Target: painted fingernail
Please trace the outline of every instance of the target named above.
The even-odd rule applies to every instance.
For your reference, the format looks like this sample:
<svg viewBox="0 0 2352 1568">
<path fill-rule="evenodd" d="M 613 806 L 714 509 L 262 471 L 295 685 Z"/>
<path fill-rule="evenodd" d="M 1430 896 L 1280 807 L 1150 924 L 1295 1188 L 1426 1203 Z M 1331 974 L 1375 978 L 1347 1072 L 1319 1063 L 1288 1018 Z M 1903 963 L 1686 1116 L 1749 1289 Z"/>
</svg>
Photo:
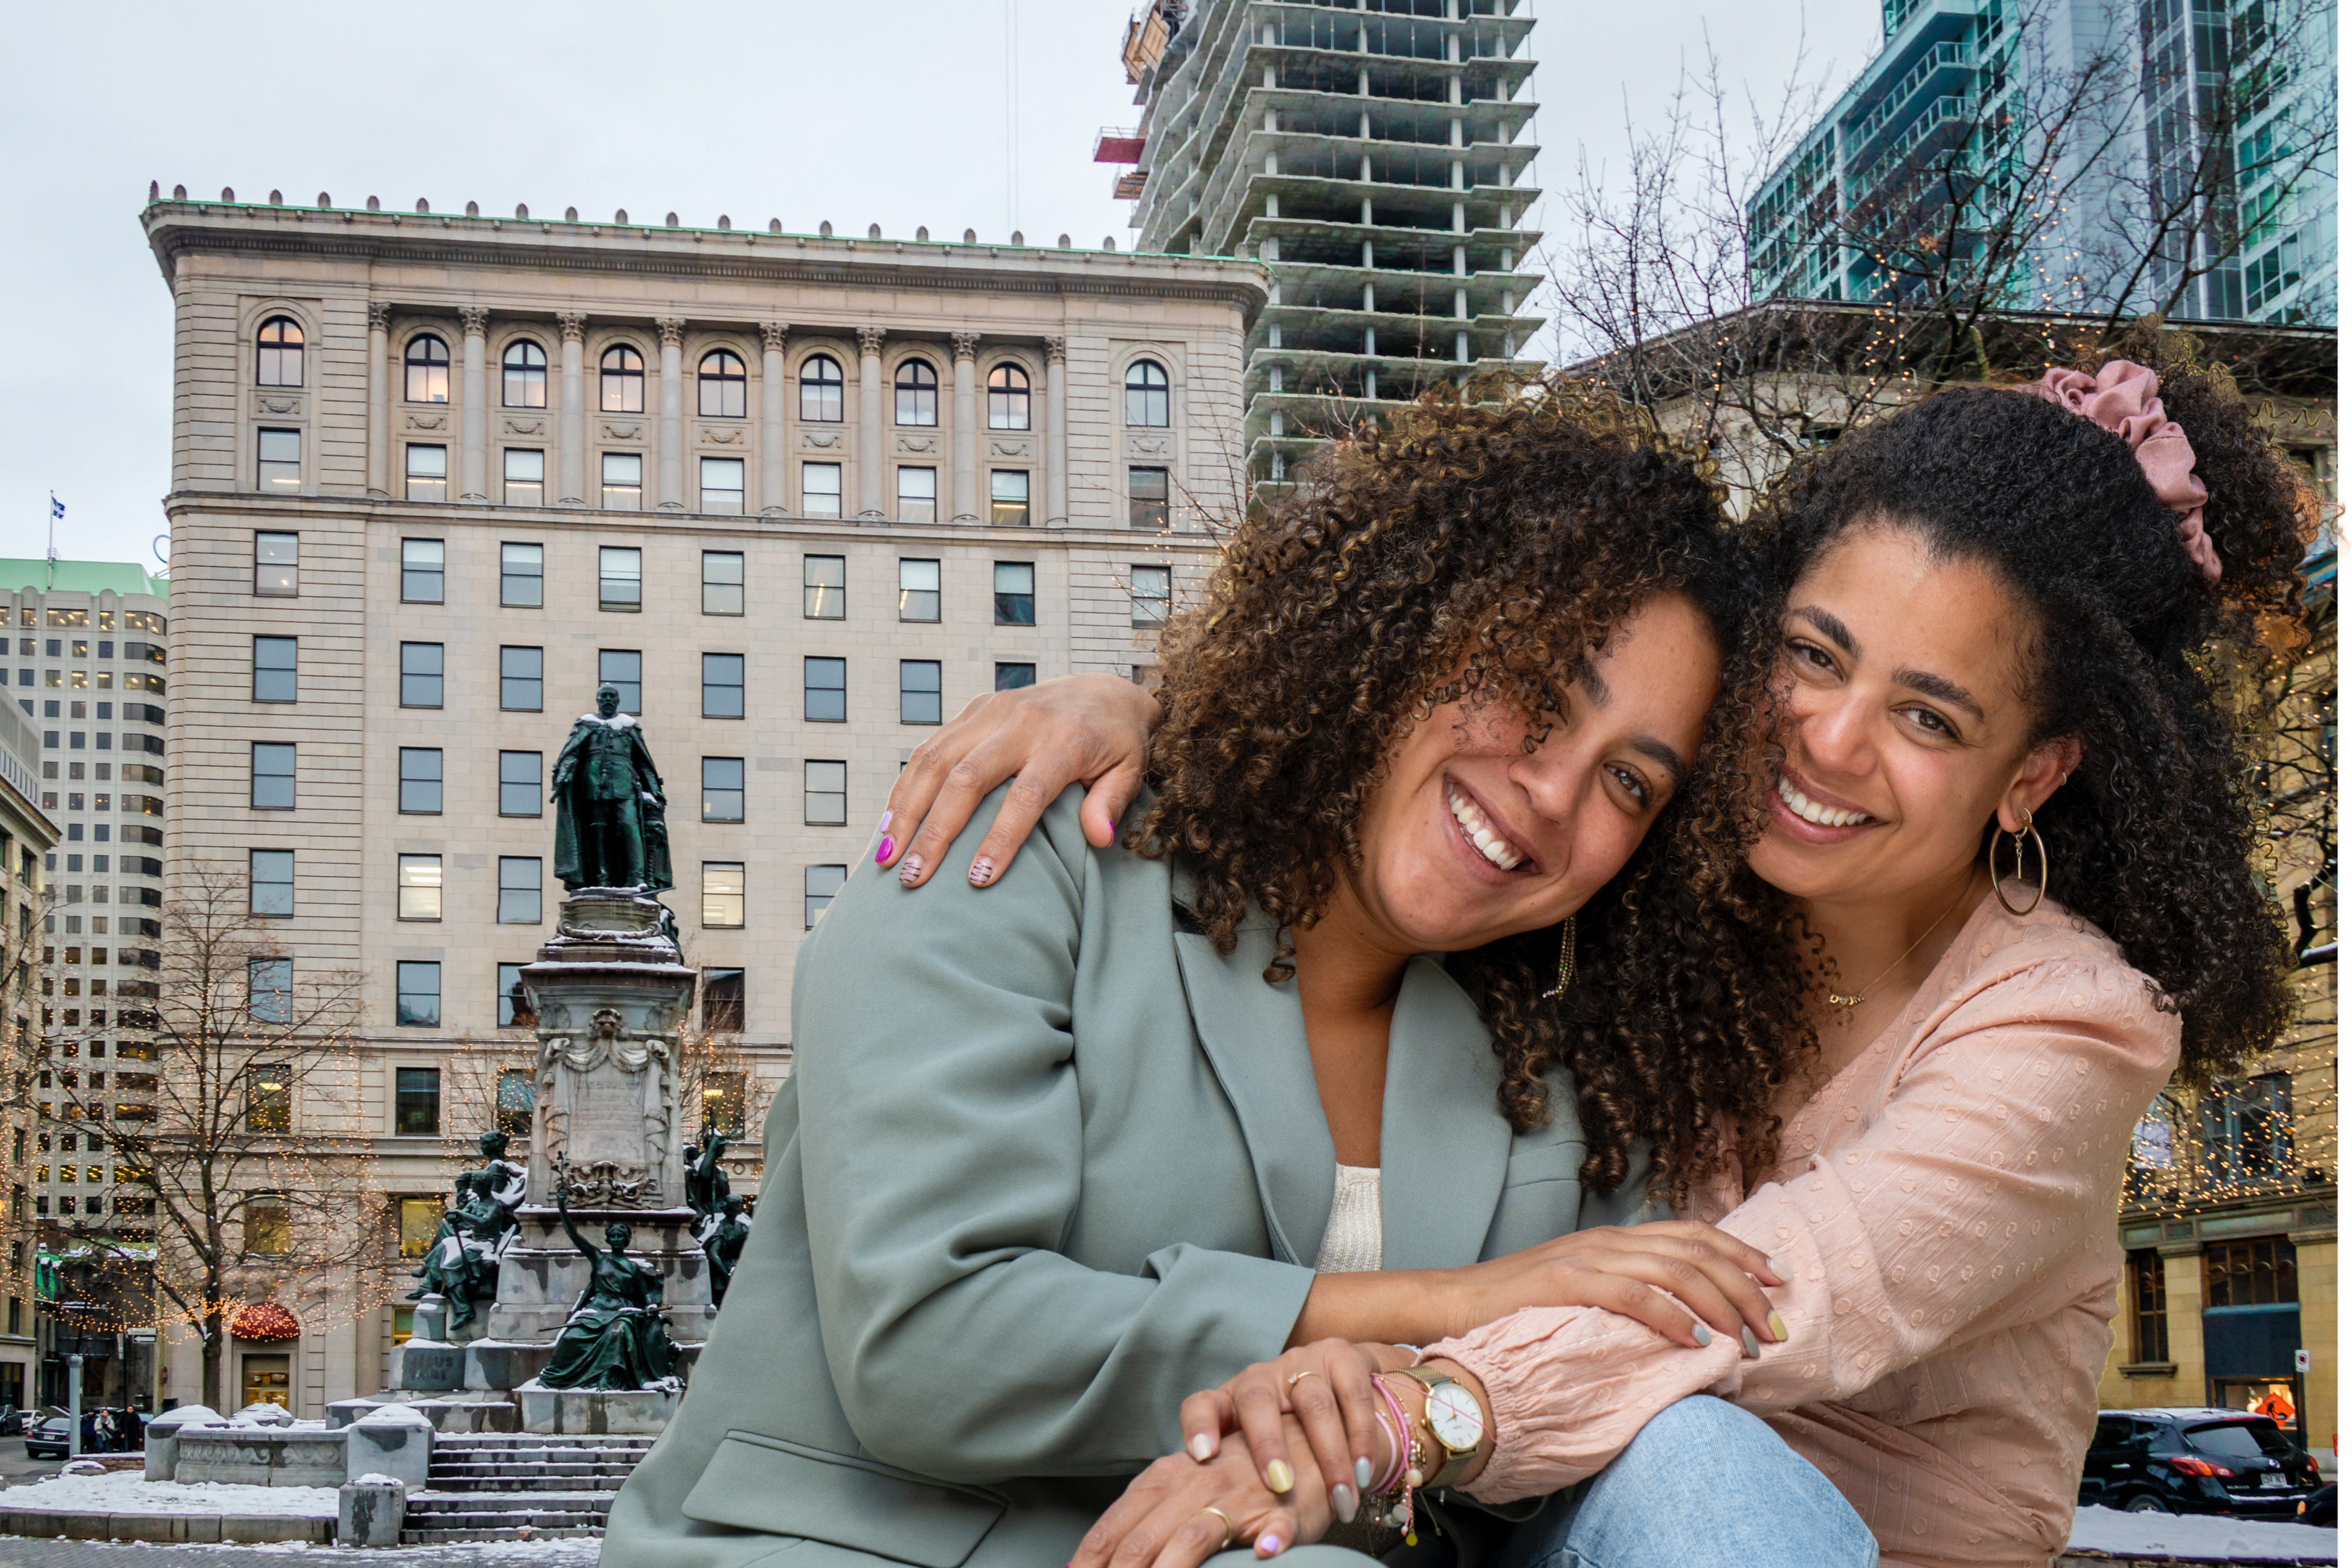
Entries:
<svg viewBox="0 0 2352 1568">
<path fill-rule="evenodd" d="M 922 873 L 923 862 L 919 855 L 910 854 L 901 864 L 898 874 L 902 885 L 912 887 Z"/>
<path fill-rule="evenodd" d="M 1760 1357 L 1760 1346 L 1752 1329 L 1743 1323 L 1740 1330 L 1744 1355 L 1748 1359 L 1757 1359 Z"/>
<path fill-rule="evenodd" d="M 887 833 L 894 817 L 894 812 L 887 807 L 878 825 L 877 831 L 884 834 Z"/>
<path fill-rule="evenodd" d="M 1776 1342 L 1787 1341 L 1790 1337 L 1789 1330 L 1780 1313 L 1776 1310 L 1769 1314 L 1768 1325 L 1775 1335 Z"/>
<path fill-rule="evenodd" d="M 1188 1440 L 1187 1450 L 1197 1462 L 1207 1463 L 1215 1454 L 1215 1446 L 1213 1440 L 1206 1433 L 1196 1434 Z"/>
<path fill-rule="evenodd" d="M 1358 1489 L 1368 1489 L 1371 1479 L 1372 1468 L 1370 1460 L 1367 1458 L 1359 1457 L 1354 1462 L 1354 1472 Z"/>
<path fill-rule="evenodd" d="M 1335 1517 L 1342 1523 L 1352 1522 L 1356 1517 L 1357 1504 L 1353 1490 L 1342 1483 L 1333 1487 L 1331 1492 L 1331 1503 Z"/>
<path fill-rule="evenodd" d="M 985 886 L 994 878 L 995 868 L 992 859 L 982 856 L 972 862 L 969 871 L 969 879 L 973 886 Z"/>
<path fill-rule="evenodd" d="M 893 839 L 886 835 L 878 841 L 874 859 L 877 865 L 887 865 L 894 851 L 895 846 Z"/>
<path fill-rule="evenodd" d="M 1703 1349 L 1711 1344 L 1713 1335 L 1708 1326 L 1702 1322 L 1694 1322 L 1691 1332 L 1697 1345 Z"/>
<path fill-rule="evenodd" d="M 1257 1554 L 1263 1558 L 1268 1558 L 1280 1553 L 1283 1549 L 1283 1544 L 1279 1537 L 1271 1531 L 1262 1535 L 1255 1543 Z"/>
<path fill-rule="evenodd" d="M 1790 1267 L 1785 1259 L 1778 1257 L 1772 1257 L 1767 1258 L 1767 1267 L 1780 1281 L 1787 1282 L 1793 1278 Z"/>
<path fill-rule="evenodd" d="M 1268 1463 L 1265 1471 L 1265 1479 L 1270 1489 L 1277 1494 L 1286 1494 L 1291 1491 L 1295 1483 L 1295 1478 L 1290 1467 L 1283 1460 L 1277 1459 Z"/>
</svg>

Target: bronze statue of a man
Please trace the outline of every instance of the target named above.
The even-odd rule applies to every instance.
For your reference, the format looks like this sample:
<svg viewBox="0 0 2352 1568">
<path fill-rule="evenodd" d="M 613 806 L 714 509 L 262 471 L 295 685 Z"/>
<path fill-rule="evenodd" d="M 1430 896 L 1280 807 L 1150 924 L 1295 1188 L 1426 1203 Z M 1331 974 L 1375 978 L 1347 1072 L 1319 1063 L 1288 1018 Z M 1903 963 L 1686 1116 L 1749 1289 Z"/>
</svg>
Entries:
<svg viewBox="0 0 2352 1568">
<path fill-rule="evenodd" d="M 554 764 L 551 797 L 557 807 L 554 871 L 569 891 L 586 887 L 635 889 L 656 892 L 673 887 L 661 781 L 636 719 L 619 712 L 619 690 L 609 683 L 598 688 L 596 713 L 577 720 Z"/>
</svg>

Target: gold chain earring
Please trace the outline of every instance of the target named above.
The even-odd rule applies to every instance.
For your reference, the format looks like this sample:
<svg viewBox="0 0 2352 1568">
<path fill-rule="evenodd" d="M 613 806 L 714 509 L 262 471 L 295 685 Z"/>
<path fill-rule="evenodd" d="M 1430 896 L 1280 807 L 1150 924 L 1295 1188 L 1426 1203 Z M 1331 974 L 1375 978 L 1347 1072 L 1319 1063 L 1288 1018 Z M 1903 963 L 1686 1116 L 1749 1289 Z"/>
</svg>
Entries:
<svg viewBox="0 0 2352 1568">
<path fill-rule="evenodd" d="M 1988 868 L 1992 877 L 1995 893 L 2005 910 L 2015 916 L 2029 914 L 2038 908 L 2046 893 L 2049 872 L 2049 864 L 2045 847 L 2033 824 L 2033 814 L 2030 808 L 2020 807 L 2022 828 L 2011 835 L 2015 862 L 2015 879 L 2023 881 L 2023 849 L 2029 836 L 2036 850 L 2039 868 L 2037 889 L 2032 901 L 2021 909 L 2011 906 L 2001 889 L 2000 874 L 1997 868 L 1997 852 L 2000 830 L 1997 827 L 1988 843 Z"/>
<path fill-rule="evenodd" d="M 1563 997 L 1577 979 L 1577 963 L 1574 942 L 1575 918 L 1572 913 L 1563 923 L 1557 984 L 1542 994 L 1545 999 L 1556 999 Z"/>
</svg>

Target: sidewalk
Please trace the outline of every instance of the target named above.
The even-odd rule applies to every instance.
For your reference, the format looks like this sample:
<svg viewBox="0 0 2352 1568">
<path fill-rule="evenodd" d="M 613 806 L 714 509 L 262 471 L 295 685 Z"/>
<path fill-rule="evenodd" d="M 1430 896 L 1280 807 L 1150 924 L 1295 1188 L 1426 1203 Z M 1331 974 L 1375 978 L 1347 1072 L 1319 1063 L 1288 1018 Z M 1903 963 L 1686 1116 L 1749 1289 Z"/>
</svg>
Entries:
<svg viewBox="0 0 2352 1568">
<path fill-rule="evenodd" d="M 270 1563 L 291 1568 L 594 1568 L 602 1541 L 579 1539 L 543 1542 L 407 1547 L 365 1551 L 317 1546 L 281 1545 L 268 1548 L 160 1547 L 135 1544 L 0 1538 L 0 1561 L 14 1568 L 160 1568 L 164 1562 L 172 1568 L 255 1568 L 254 1552 L 266 1550 Z"/>
</svg>

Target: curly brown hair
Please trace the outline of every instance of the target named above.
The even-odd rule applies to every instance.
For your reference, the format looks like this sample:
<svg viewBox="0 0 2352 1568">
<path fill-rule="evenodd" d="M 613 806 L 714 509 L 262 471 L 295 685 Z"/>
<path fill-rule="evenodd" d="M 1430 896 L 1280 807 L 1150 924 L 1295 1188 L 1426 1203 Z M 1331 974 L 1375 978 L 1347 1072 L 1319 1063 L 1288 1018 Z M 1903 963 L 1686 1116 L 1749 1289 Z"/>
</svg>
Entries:
<svg viewBox="0 0 2352 1568">
<path fill-rule="evenodd" d="M 1529 715 L 1529 750 L 1539 744 L 1564 685 L 1639 605 L 1661 594 L 1685 594 L 1710 620 L 1727 668 L 1691 777 L 1580 925 L 1580 982 L 1564 1002 L 1543 999 L 1556 973 L 1559 935 L 1549 927 L 1454 956 L 1451 964 L 1480 1002 L 1503 1064 L 1500 1110 L 1517 1130 L 1547 1119 L 1547 1068 L 1570 1068 L 1588 1154 L 1583 1179 L 1610 1191 L 1633 1173 L 1635 1140 L 1653 1145 L 1653 1185 L 1675 1199 L 1721 1162 L 1719 1126 L 1761 1127 L 1802 1008 L 1778 948 L 1756 935 L 1770 910 L 1743 890 L 1743 853 L 1762 825 L 1746 763 L 1765 718 L 1775 634 L 1761 576 L 1725 521 L 1725 492 L 1707 465 L 1615 401 L 1557 379 L 1529 385 L 1432 394 L 1393 423 L 1342 447 L 1288 498 L 1239 525 L 1203 600 L 1162 634 L 1164 723 L 1152 743 L 1153 803 L 1128 840 L 1140 853 L 1182 853 L 1198 879 L 1192 916 L 1225 952 L 1254 908 L 1285 931 L 1270 980 L 1289 972 L 1288 931 L 1326 910 L 1344 868 L 1359 865 L 1360 814 L 1404 733 L 1441 705 L 1476 693 Z"/>
</svg>

